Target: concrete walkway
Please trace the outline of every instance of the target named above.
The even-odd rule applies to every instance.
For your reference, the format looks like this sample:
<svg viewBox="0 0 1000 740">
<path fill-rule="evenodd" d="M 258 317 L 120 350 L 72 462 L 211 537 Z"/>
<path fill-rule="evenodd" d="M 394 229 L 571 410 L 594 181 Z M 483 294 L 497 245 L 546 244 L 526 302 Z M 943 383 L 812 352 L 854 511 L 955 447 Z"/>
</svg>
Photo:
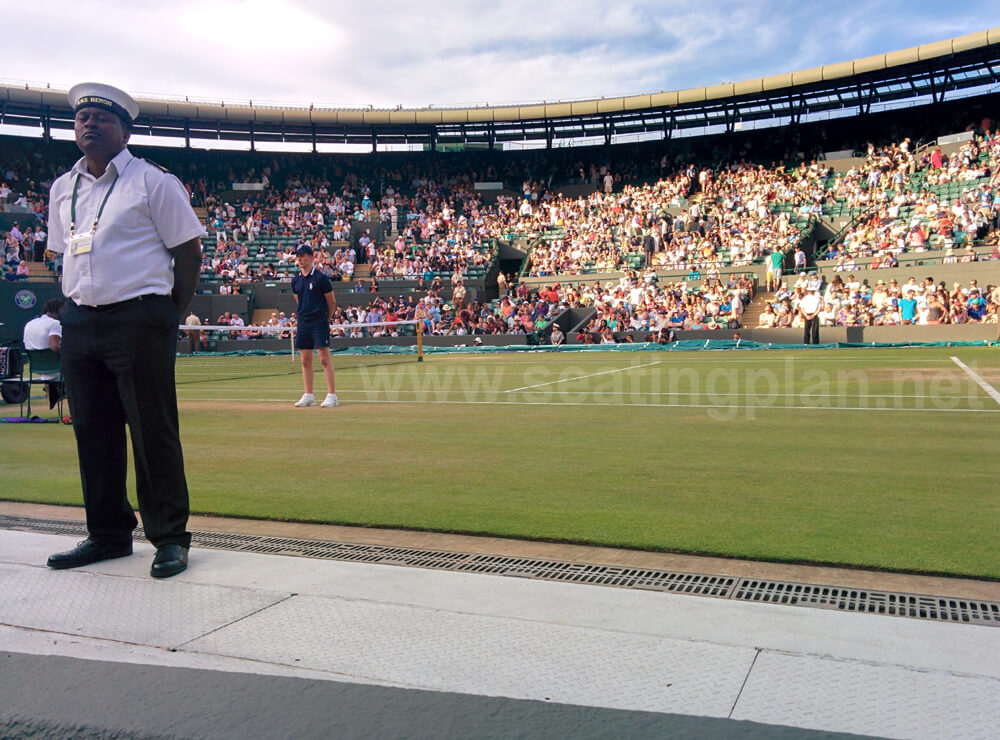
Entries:
<svg viewBox="0 0 1000 740">
<path fill-rule="evenodd" d="M 148 577 L 153 548 L 137 543 L 135 556 L 70 571 L 52 571 L 43 565 L 49 553 L 74 546 L 76 538 L 0 529 L 0 721 L 7 734 L 51 733 L 155 737 L 342 736 L 373 737 L 589 736 L 798 737 L 817 731 L 889 737 L 995 737 L 1000 720 L 1000 629 L 516 578 L 214 550 L 193 550 L 190 570 L 164 582 Z"/>
</svg>

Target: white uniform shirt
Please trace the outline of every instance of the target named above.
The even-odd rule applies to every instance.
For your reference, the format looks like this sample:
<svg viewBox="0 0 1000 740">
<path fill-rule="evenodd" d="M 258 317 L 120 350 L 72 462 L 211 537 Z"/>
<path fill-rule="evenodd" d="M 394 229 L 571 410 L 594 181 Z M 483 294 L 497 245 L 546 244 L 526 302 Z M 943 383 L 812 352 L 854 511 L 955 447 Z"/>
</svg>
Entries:
<svg viewBox="0 0 1000 740">
<path fill-rule="evenodd" d="M 178 178 L 123 150 L 113 158 L 101 178 L 95 178 L 88 172 L 84 157 L 54 182 L 50 191 L 49 250 L 64 254 L 62 285 L 63 293 L 78 305 L 98 306 L 114 303 L 149 294 L 169 295 L 174 285 L 173 258 L 168 250 L 204 234 L 204 227 L 194 213 L 186 190 Z M 115 183 L 99 221 L 89 253 L 73 254 L 69 244 L 72 193 L 79 176 L 76 212 L 76 234 L 88 233 L 109 188 Z"/>
<path fill-rule="evenodd" d="M 23 338 L 25 349 L 30 350 L 50 350 L 49 337 L 54 336 L 61 337 L 61 324 L 59 320 L 51 317 L 46 314 L 42 315 L 28 322 L 24 328 Z"/>
<path fill-rule="evenodd" d="M 46 314 L 42 315 L 28 322 L 24 327 L 23 338 L 25 349 L 30 350 L 50 350 L 49 336 L 57 336 L 61 338 L 61 324 L 59 320 L 51 317 Z M 59 376 L 52 374 L 36 374 L 35 377 L 44 380 L 53 380 Z"/>
<path fill-rule="evenodd" d="M 820 298 L 818 294 L 810 292 L 801 299 L 799 303 L 799 307 L 802 312 L 808 315 L 813 315 L 817 314 L 820 308 Z"/>
</svg>

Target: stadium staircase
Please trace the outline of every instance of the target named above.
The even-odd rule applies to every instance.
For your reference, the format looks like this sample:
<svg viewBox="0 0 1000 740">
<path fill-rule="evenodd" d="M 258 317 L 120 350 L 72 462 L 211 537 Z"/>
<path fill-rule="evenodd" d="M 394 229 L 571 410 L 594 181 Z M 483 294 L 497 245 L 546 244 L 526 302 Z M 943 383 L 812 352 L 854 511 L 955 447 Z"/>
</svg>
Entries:
<svg viewBox="0 0 1000 740">
<path fill-rule="evenodd" d="M 255 308 L 252 315 L 251 320 L 251 324 L 266 324 L 272 313 L 277 311 L 277 308 Z"/>
<path fill-rule="evenodd" d="M 55 273 L 50 269 L 46 263 L 42 262 L 28 262 L 28 281 L 51 281 L 56 279 Z"/>
<path fill-rule="evenodd" d="M 741 322 L 744 329 L 757 327 L 759 323 L 759 317 L 763 312 L 766 305 L 773 302 L 775 298 L 775 292 L 760 291 L 756 293 L 750 303 L 745 307 L 744 312 L 741 318 Z"/>
</svg>

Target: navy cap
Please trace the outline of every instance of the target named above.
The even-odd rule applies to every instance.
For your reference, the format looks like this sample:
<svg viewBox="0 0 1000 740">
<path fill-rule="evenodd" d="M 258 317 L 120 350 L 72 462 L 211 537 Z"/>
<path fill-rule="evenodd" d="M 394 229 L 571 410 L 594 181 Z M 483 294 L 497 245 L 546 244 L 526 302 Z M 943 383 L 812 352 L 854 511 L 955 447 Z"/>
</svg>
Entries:
<svg viewBox="0 0 1000 740">
<path fill-rule="evenodd" d="M 306 255 L 313 256 L 314 252 L 310 245 L 301 245 L 294 251 L 298 255 Z"/>
</svg>

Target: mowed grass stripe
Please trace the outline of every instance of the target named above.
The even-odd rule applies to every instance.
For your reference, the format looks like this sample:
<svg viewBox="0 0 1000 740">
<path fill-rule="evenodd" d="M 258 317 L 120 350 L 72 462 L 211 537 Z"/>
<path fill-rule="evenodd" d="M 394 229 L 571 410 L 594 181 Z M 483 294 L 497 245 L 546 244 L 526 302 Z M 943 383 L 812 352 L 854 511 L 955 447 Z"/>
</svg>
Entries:
<svg viewBox="0 0 1000 740">
<path fill-rule="evenodd" d="M 925 368 L 855 367 L 854 362 L 831 368 L 822 368 L 786 357 L 775 357 L 771 364 L 742 371 L 726 364 L 709 366 L 665 365 L 658 361 L 607 368 L 606 356 L 559 356 L 520 365 L 512 378 L 506 368 L 496 365 L 489 356 L 481 356 L 478 364 L 442 362 L 431 365 L 411 365 L 369 369 L 365 374 L 344 376 L 337 386 L 346 399 L 355 395 L 395 400 L 428 399 L 478 401 L 500 400 L 499 395 L 515 395 L 517 399 L 573 401 L 582 400 L 634 402 L 633 398 L 679 398 L 708 401 L 711 406 L 732 406 L 742 399 L 755 406 L 808 406 L 827 405 L 834 399 L 841 406 L 852 406 L 844 399 L 855 399 L 858 406 L 870 406 L 868 399 L 895 399 L 895 405 L 928 406 L 923 401 L 934 401 L 946 406 L 954 399 L 979 402 L 984 392 L 944 358 L 944 367 Z M 246 382 L 217 385 L 218 393 L 245 397 L 250 387 Z M 261 387 L 272 391 L 289 389 L 296 381 L 260 378 Z M 181 388 L 182 397 L 189 397 L 198 390 Z M 529 388 L 517 384 L 537 379 Z M 905 404 L 904 399 L 917 399 L 915 404 Z"/>
</svg>

